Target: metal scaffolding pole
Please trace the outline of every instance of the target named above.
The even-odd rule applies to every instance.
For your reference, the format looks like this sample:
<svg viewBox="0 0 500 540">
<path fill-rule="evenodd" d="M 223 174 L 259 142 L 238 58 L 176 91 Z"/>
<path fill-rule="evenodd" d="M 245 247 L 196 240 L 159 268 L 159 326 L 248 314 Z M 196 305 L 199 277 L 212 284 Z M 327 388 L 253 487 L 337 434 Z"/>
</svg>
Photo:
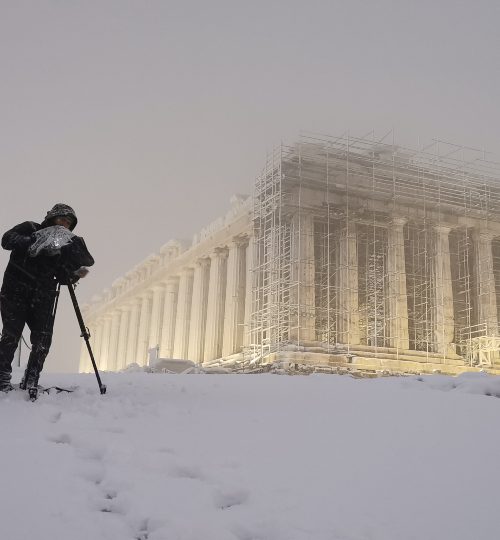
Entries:
<svg viewBox="0 0 500 540">
<path fill-rule="evenodd" d="M 303 133 L 299 142 L 274 149 L 255 185 L 254 197 L 255 264 L 253 273 L 253 313 L 251 318 L 251 346 L 255 354 L 262 358 L 283 350 L 307 350 L 316 347 L 327 352 L 336 348 L 345 349 L 350 355 L 366 349 L 400 359 L 413 352 L 442 363 L 461 359 L 478 364 L 481 352 L 496 346 L 491 338 L 500 334 L 491 321 L 498 321 L 499 315 L 489 315 L 488 329 L 481 320 L 479 286 L 490 291 L 492 281 L 495 282 L 496 311 L 500 310 L 500 243 L 496 240 L 491 243 L 492 254 L 484 242 L 477 252 L 471 228 L 486 230 L 493 221 L 500 226 L 500 165 L 486 160 L 483 152 L 434 139 L 431 144 L 417 149 L 396 146 L 393 130 L 377 140 L 373 132 L 359 139 L 347 133 L 340 137 Z M 478 278 L 481 266 L 490 265 L 490 290 Z M 479 326 L 485 337 L 482 343 L 476 340 Z M 489 259 L 482 264 L 476 252 Z"/>
</svg>

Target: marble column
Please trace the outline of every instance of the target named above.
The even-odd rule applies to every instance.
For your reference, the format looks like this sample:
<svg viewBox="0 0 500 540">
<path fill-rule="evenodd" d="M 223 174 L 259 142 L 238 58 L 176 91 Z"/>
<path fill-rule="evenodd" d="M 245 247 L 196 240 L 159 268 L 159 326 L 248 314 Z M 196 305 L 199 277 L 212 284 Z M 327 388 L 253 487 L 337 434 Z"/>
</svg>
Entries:
<svg viewBox="0 0 500 540">
<path fill-rule="evenodd" d="M 475 254 L 477 274 L 478 304 L 478 315 L 479 323 L 484 323 L 487 327 L 487 334 L 493 336 L 498 336 L 498 322 L 495 280 L 493 268 L 493 260 L 492 243 L 494 236 L 491 232 L 485 231 L 477 231 L 474 238 L 475 242 Z"/>
<path fill-rule="evenodd" d="M 149 328 L 151 313 L 151 291 L 146 291 L 141 296 L 141 304 L 139 320 L 139 325 L 137 343 L 136 362 L 141 366 L 147 365 L 148 361 L 148 352 Z"/>
<path fill-rule="evenodd" d="M 252 324 L 253 302 L 253 276 L 255 256 L 255 240 L 253 236 L 250 236 L 246 250 L 246 268 L 245 291 L 244 329 L 243 343 L 245 347 L 256 342 L 253 338 Z"/>
<path fill-rule="evenodd" d="M 454 343 L 454 311 L 450 256 L 449 235 L 451 228 L 443 225 L 434 226 L 435 236 L 434 262 L 433 266 L 434 288 L 434 304 L 433 308 L 434 316 L 434 345 L 435 351 L 446 356 L 455 356 L 456 352 Z"/>
<path fill-rule="evenodd" d="M 223 357 L 240 352 L 243 342 L 245 306 L 245 293 L 246 267 L 245 263 L 246 249 L 248 242 L 247 238 L 236 238 L 230 243 L 227 264 L 227 273 L 226 296 L 224 315 L 222 354 Z"/>
<path fill-rule="evenodd" d="M 103 331 L 99 362 L 99 370 L 108 370 L 109 351 L 111 328 L 111 324 L 112 320 L 110 315 L 106 315 L 102 318 L 104 319 L 103 326 Z"/>
<path fill-rule="evenodd" d="M 161 331 L 165 292 L 165 285 L 161 283 L 153 287 L 153 293 L 151 311 L 151 317 L 149 333 L 149 341 L 148 348 L 159 347 L 161 338 L 160 335 Z"/>
<path fill-rule="evenodd" d="M 139 326 L 140 312 L 142 302 L 140 298 L 136 298 L 131 301 L 130 310 L 128 329 L 126 353 L 126 365 L 132 364 L 137 362 L 137 343 Z"/>
<path fill-rule="evenodd" d="M 95 329 L 94 334 L 94 341 L 92 347 L 94 358 L 98 367 L 100 364 L 101 349 L 103 338 L 104 321 L 98 317 L 94 324 Z M 93 373 L 93 368 L 89 355 L 88 360 L 88 371 Z"/>
<path fill-rule="evenodd" d="M 171 278 L 166 282 L 166 286 L 162 324 L 160 350 L 160 358 L 172 358 L 173 356 L 176 319 L 177 306 L 178 302 L 179 280 L 178 278 Z"/>
<path fill-rule="evenodd" d="M 477 280 L 478 302 L 478 322 L 485 325 L 486 335 L 492 337 L 497 337 L 499 333 L 496 291 L 492 244 L 495 235 L 488 231 L 475 231 L 475 251 Z M 500 351 L 494 350 L 487 353 L 488 361 L 497 364 L 500 358 Z"/>
<path fill-rule="evenodd" d="M 290 338 L 294 341 L 312 341 L 316 340 L 315 321 L 315 265 L 314 242 L 314 219 L 312 213 L 298 213 L 292 220 L 292 287 L 290 300 L 291 304 L 292 316 L 290 327 Z"/>
<path fill-rule="evenodd" d="M 343 344 L 358 345 L 360 341 L 359 316 L 358 295 L 358 259 L 356 225 L 353 223 L 349 223 L 348 227 L 342 230 L 340 235 L 339 242 L 338 269 L 337 273 L 338 307 L 338 341 Z"/>
<path fill-rule="evenodd" d="M 193 289 L 193 296 L 190 327 L 190 336 L 188 350 L 188 359 L 200 364 L 203 360 L 204 345 L 207 314 L 207 307 L 209 284 L 209 280 L 210 258 L 201 258 L 196 261 L 194 272 Z"/>
<path fill-rule="evenodd" d="M 193 280 L 193 276 L 194 272 L 193 268 L 184 268 L 180 275 L 176 323 L 174 342 L 174 358 L 181 359 L 187 359 L 188 352 L 189 332 L 192 300 Z"/>
<path fill-rule="evenodd" d="M 130 305 L 126 305 L 122 307 L 119 326 L 116 369 L 120 370 L 126 367 L 126 361 L 128 338 L 128 332 L 130 313 L 131 309 Z"/>
<path fill-rule="evenodd" d="M 226 248 L 216 248 L 211 255 L 211 259 L 207 308 L 207 318 L 204 357 L 204 362 L 222 357 L 222 344 L 224 315 L 226 286 L 226 264 L 228 253 Z"/>
<path fill-rule="evenodd" d="M 121 314 L 120 310 L 113 310 L 111 313 L 111 326 L 109 346 L 108 357 L 108 371 L 116 371 L 117 353 L 119 333 L 119 327 Z"/>
<path fill-rule="evenodd" d="M 405 251 L 404 246 L 404 226 L 406 223 L 406 218 L 394 217 L 388 229 L 387 267 L 388 279 L 388 285 L 389 329 L 391 346 L 400 350 L 409 350 L 408 314 L 406 279 Z"/>
</svg>

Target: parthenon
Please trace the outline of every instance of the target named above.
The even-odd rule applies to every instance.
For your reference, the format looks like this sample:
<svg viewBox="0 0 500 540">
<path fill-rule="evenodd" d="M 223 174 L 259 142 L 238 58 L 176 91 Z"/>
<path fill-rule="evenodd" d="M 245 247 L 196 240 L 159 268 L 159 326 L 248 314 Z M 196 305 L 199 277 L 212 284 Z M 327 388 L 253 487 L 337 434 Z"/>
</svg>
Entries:
<svg viewBox="0 0 500 540">
<path fill-rule="evenodd" d="M 456 373 L 481 370 L 500 374 L 500 166 L 487 160 L 481 151 L 434 140 L 427 147 L 415 149 L 401 147 L 385 138 L 306 134 L 292 145 L 281 144 L 270 154 L 250 196 L 233 196 L 229 212 L 196 235 L 189 246 L 173 239 L 112 284 L 111 288 L 95 298 L 83 309 L 99 369 L 120 370 L 131 364 L 147 365 L 149 349 L 157 348 L 160 358 L 190 359 L 198 365 L 273 366 L 411 373 Z M 87 350 L 81 348 L 80 371 L 91 371 Z"/>
</svg>

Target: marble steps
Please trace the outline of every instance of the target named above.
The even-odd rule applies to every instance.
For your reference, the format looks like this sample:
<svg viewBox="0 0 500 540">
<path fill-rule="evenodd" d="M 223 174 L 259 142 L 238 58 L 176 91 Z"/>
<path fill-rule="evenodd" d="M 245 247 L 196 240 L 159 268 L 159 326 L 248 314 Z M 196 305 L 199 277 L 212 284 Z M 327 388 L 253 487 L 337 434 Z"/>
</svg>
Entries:
<svg viewBox="0 0 500 540">
<path fill-rule="evenodd" d="M 349 351 L 350 356 L 354 358 L 381 359 L 404 362 L 408 362 L 442 364 L 457 366 L 465 366 L 465 360 L 458 356 L 453 358 L 447 357 L 433 353 L 426 353 L 416 354 L 412 351 L 403 353 L 397 352 L 393 349 L 388 349 L 393 352 L 386 352 L 378 350 L 375 352 L 354 347 L 351 347 Z"/>
</svg>

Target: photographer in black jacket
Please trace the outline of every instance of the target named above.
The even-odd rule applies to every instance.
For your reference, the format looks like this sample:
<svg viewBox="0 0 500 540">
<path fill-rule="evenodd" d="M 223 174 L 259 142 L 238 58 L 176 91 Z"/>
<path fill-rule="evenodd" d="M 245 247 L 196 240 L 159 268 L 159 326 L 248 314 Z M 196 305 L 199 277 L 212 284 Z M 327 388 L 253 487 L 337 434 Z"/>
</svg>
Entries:
<svg viewBox="0 0 500 540">
<path fill-rule="evenodd" d="M 11 382 L 12 361 L 25 324 L 29 327 L 32 347 L 27 367 L 20 385 L 24 389 L 37 386 L 39 377 L 52 340 L 53 322 L 52 312 L 58 283 L 75 282 L 88 273 L 87 267 L 94 264 L 94 260 L 86 248 L 84 240 L 72 233 L 77 223 L 76 214 L 70 206 L 59 203 L 50 210 L 41 224 L 29 220 L 17 225 L 3 235 L 1 244 L 3 248 L 11 251 L 10 259 L 4 274 L 3 283 L 0 292 L 0 309 L 3 327 L 0 343 L 0 391 L 8 391 L 12 389 Z"/>
</svg>

